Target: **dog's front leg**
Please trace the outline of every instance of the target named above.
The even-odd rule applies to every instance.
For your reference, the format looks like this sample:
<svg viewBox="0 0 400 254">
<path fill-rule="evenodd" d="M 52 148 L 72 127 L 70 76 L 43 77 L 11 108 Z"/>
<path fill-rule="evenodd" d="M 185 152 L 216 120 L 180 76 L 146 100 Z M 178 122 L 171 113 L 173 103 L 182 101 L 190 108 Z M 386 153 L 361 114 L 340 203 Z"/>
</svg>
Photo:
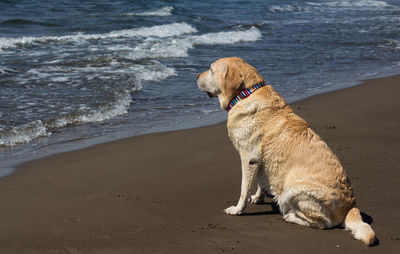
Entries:
<svg viewBox="0 0 400 254">
<path fill-rule="evenodd" d="M 232 206 L 224 210 L 226 214 L 231 215 L 239 215 L 243 213 L 245 208 L 246 208 L 246 204 L 248 197 L 249 191 L 253 183 L 255 176 L 256 175 L 258 171 L 259 163 L 253 159 L 251 159 L 247 156 L 241 156 L 242 166 L 242 175 L 241 192 L 239 200 L 236 206 Z"/>
</svg>

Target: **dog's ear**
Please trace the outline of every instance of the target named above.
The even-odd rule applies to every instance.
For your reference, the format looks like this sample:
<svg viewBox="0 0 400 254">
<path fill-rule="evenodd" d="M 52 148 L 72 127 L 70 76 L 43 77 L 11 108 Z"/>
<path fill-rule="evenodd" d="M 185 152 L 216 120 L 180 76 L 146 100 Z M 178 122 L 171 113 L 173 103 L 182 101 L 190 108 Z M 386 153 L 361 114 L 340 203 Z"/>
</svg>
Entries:
<svg viewBox="0 0 400 254">
<path fill-rule="evenodd" d="M 237 63 L 234 63 L 227 66 L 226 69 L 224 81 L 224 95 L 226 96 L 227 100 L 231 101 L 236 95 L 240 90 L 244 89 L 244 84 L 241 73 L 240 68 Z"/>
</svg>

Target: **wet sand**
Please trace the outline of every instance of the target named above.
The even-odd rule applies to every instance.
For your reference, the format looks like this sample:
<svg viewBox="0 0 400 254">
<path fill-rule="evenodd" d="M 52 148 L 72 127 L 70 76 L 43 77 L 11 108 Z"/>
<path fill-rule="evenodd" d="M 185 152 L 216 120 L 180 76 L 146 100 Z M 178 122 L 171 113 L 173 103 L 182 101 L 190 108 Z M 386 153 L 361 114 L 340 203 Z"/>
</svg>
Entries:
<svg viewBox="0 0 400 254">
<path fill-rule="evenodd" d="M 298 114 L 307 120 L 316 131 L 336 153 L 351 178 L 357 200 L 357 205 L 364 214 L 364 219 L 371 224 L 380 241 L 380 246 L 368 247 L 353 239 L 350 233 L 342 229 L 320 230 L 286 223 L 269 198 L 263 205 L 248 205 L 245 216 L 228 216 L 223 213 L 223 209 L 236 203 L 239 196 L 241 174 L 239 157 L 228 138 L 225 123 L 207 127 L 139 136 L 94 146 L 86 149 L 54 155 L 21 165 L 15 173 L 0 180 L 0 253 L 220 253 L 224 252 L 239 253 L 400 253 L 400 95 L 400 76 L 370 80 L 358 86 L 315 96 L 291 105 Z"/>
</svg>

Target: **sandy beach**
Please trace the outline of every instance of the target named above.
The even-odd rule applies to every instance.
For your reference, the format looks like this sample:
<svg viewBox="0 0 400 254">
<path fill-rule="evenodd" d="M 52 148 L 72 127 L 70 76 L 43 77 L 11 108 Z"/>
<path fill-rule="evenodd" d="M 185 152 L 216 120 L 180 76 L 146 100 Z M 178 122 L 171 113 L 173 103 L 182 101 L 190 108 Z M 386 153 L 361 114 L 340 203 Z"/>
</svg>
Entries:
<svg viewBox="0 0 400 254">
<path fill-rule="evenodd" d="M 358 206 L 364 214 L 364 219 L 372 225 L 380 242 L 378 246 L 368 247 L 353 239 L 350 233 L 342 229 L 322 230 L 313 229 L 284 222 L 277 207 L 268 198 L 263 205 L 249 205 L 244 216 L 226 216 L 222 210 L 236 203 L 239 195 L 241 174 L 239 157 L 227 135 L 225 123 L 207 127 L 139 136 L 98 145 L 82 150 L 64 153 L 33 161 L 20 166 L 15 173 L 0 180 L 0 253 L 109 253 L 313 253 L 400 253 L 400 158 L 399 154 L 400 128 L 400 76 L 386 78 L 369 80 L 358 86 L 315 96 L 291 105 L 298 114 L 307 120 L 316 131 L 337 154 L 352 181 Z"/>
</svg>

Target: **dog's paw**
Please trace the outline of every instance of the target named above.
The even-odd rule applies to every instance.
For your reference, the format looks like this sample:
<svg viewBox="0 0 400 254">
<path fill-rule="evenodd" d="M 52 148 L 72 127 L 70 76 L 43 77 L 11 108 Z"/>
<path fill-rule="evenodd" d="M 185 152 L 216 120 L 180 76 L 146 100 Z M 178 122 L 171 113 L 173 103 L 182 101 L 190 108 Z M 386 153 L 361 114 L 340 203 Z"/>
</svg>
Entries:
<svg viewBox="0 0 400 254">
<path fill-rule="evenodd" d="M 236 206 L 231 206 L 231 207 L 224 209 L 224 212 L 229 215 L 239 215 L 243 213 L 242 209 L 240 209 Z"/>
<path fill-rule="evenodd" d="M 263 196 L 251 195 L 248 200 L 248 202 L 252 203 L 253 204 L 263 204 L 264 202 L 264 198 Z"/>
</svg>

